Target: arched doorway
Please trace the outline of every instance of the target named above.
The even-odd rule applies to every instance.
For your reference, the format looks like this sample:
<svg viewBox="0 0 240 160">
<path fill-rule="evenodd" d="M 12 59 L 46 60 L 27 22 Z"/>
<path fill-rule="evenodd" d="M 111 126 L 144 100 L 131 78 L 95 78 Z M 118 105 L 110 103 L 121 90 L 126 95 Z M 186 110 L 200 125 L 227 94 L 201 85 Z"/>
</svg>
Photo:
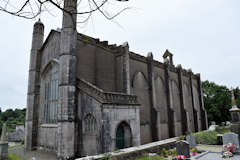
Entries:
<svg viewBox="0 0 240 160">
<path fill-rule="evenodd" d="M 129 147 L 133 146 L 132 145 L 132 134 L 130 126 L 127 122 L 123 121 L 124 122 L 121 122 L 118 126 L 116 130 L 116 149 L 121 149 Z"/>
<path fill-rule="evenodd" d="M 119 125 L 116 132 L 116 148 L 118 149 L 122 149 L 126 146 L 125 145 L 124 130 L 122 126 L 120 125 Z"/>
</svg>

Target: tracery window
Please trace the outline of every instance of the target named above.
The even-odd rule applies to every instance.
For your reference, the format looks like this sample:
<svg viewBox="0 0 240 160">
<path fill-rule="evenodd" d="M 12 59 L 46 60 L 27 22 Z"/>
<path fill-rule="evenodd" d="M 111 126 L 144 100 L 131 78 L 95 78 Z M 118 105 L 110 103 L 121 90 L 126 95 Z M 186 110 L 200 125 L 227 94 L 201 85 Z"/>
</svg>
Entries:
<svg viewBox="0 0 240 160">
<path fill-rule="evenodd" d="M 57 122 L 57 115 L 58 97 L 58 67 L 59 66 L 55 65 L 53 66 L 52 66 L 44 77 L 44 103 L 43 101 L 44 107 L 44 118 L 43 120 L 45 124 L 56 124 Z"/>
<path fill-rule="evenodd" d="M 94 116 L 89 114 L 89 115 L 86 116 L 84 120 L 85 124 L 85 132 L 90 133 L 95 133 L 97 129 L 96 118 L 95 120 Z"/>
</svg>

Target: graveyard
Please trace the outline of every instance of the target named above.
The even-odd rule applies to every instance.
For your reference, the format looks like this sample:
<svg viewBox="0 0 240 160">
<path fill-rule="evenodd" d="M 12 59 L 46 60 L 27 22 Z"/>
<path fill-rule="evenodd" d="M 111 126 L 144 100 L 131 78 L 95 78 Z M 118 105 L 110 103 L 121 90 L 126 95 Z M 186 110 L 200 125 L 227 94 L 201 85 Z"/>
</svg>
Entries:
<svg viewBox="0 0 240 160">
<path fill-rule="evenodd" d="M 218 160 L 227 158 L 231 158 L 231 160 L 235 160 L 240 159 L 239 139 L 240 117 L 240 110 L 235 104 L 235 100 L 233 95 L 232 98 L 232 107 L 229 111 L 231 115 L 231 124 L 229 121 L 225 122 L 222 122 L 220 126 L 215 124 L 217 122 L 211 121 L 208 130 L 203 131 L 194 133 L 190 132 L 186 132 L 185 135 L 180 136 L 158 141 L 138 146 L 127 148 L 122 149 L 93 156 L 88 156 L 75 159 L 78 160 L 121 160 L 125 159 L 134 160 L 178 160 L 176 159 L 185 160 L 209 160 L 214 159 Z M 14 138 L 13 134 L 6 135 L 7 131 L 6 124 L 4 124 L 2 128 L 1 140 L 0 145 L 0 160 L 6 160 L 10 159 L 16 160 L 25 157 L 24 159 L 30 159 L 34 158 L 39 159 L 56 159 L 56 155 L 49 153 L 41 151 L 24 151 L 23 144 L 14 147 L 10 147 L 10 140 Z M 25 130 L 21 127 L 22 125 L 16 127 Z"/>
<path fill-rule="evenodd" d="M 101 159 L 115 159 L 150 160 L 176 160 L 178 159 L 183 160 L 187 159 L 196 160 L 216 160 L 221 159 L 230 158 L 234 160 L 240 159 L 239 138 L 240 131 L 237 129 L 240 128 L 239 117 L 240 110 L 235 106 L 235 99 L 232 93 L 232 107 L 230 111 L 232 119 L 232 124 L 229 122 L 222 122 L 220 128 L 215 122 L 211 122 L 209 129 L 201 132 L 195 133 L 186 133 L 186 135 L 169 139 L 164 140 L 157 142 L 151 143 L 137 147 L 129 148 L 115 152 L 94 156 L 81 158 L 76 160 Z"/>
</svg>

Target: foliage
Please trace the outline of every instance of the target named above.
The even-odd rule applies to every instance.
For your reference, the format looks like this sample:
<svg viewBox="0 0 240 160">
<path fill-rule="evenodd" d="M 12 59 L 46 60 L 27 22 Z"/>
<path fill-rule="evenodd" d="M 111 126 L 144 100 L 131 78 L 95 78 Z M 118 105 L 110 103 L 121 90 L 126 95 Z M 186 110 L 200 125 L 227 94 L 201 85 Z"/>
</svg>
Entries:
<svg viewBox="0 0 240 160">
<path fill-rule="evenodd" d="M 179 140 L 186 140 L 186 136 L 185 135 L 181 135 L 180 137 L 179 135 Z"/>
<path fill-rule="evenodd" d="M 153 156 L 147 157 L 142 156 L 144 157 L 137 158 L 134 160 L 168 160 L 160 156 L 156 155 Z"/>
<path fill-rule="evenodd" d="M 22 139 L 21 144 L 22 145 L 24 145 L 24 139 Z"/>
<path fill-rule="evenodd" d="M 110 153 L 107 153 L 103 154 L 103 155 L 100 160 L 109 160 L 111 156 L 111 154 Z"/>
<path fill-rule="evenodd" d="M 231 109 L 232 104 L 231 97 L 231 91 L 225 86 L 221 86 L 214 83 L 214 82 L 213 82 L 206 81 L 202 82 L 202 87 L 204 103 L 205 108 L 207 112 L 207 116 L 209 121 L 214 121 L 219 124 L 219 123 L 227 121 L 229 121 L 231 118 L 230 114 L 229 109 Z"/>
<path fill-rule="evenodd" d="M 173 150 L 171 149 L 168 150 L 168 155 L 172 155 L 173 154 Z"/>
<path fill-rule="evenodd" d="M 219 127 L 221 128 L 217 131 L 204 131 L 196 133 L 193 133 L 194 137 L 195 135 L 196 143 L 199 144 L 203 144 L 214 145 L 218 144 L 217 138 L 217 134 L 223 134 L 231 131 L 230 130 L 230 129 L 226 127 Z"/>
<path fill-rule="evenodd" d="M 196 143 L 198 144 L 202 144 L 215 145 L 217 144 L 217 136 L 215 135 L 219 134 L 215 131 L 208 131 L 204 132 L 199 132 L 195 134 Z"/>
<path fill-rule="evenodd" d="M 166 149 L 164 148 L 162 148 L 162 153 L 163 155 L 167 155 Z"/>
<path fill-rule="evenodd" d="M 230 126 L 223 126 L 225 127 L 216 126 L 215 131 L 219 133 L 217 134 L 224 134 L 228 132 L 230 132 Z"/>
<path fill-rule="evenodd" d="M 174 156 L 178 155 L 176 153 L 176 149 L 174 149 L 173 152 L 172 156 L 173 155 Z"/>
<path fill-rule="evenodd" d="M 193 149 L 192 147 L 191 152 L 196 152 L 197 151 L 194 147 Z"/>
<path fill-rule="evenodd" d="M 222 158 L 229 158 L 233 157 L 233 154 L 231 152 L 227 151 L 223 153 Z"/>
<path fill-rule="evenodd" d="M 6 123 L 8 127 L 8 132 L 13 132 L 15 130 L 15 126 L 14 125 L 18 123 L 22 123 L 25 124 L 25 120 L 26 110 L 25 108 L 23 109 L 14 109 L 16 110 L 9 109 L 4 112 L 0 112 L 0 134 L 2 130 L 3 123 Z"/>
<path fill-rule="evenodd" d="M 21 160 L 21 157 L 18 156 L 14 154 L 9 153 L 8 156 L 9 156 L 9 160 Z"/>
</svg>

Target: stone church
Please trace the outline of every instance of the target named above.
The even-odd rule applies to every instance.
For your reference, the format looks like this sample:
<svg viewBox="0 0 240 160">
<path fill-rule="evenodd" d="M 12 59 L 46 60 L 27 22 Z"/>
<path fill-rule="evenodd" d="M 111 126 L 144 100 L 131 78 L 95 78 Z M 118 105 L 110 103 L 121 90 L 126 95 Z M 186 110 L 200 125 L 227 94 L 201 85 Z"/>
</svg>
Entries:
<svg viewBox="0 0 240 160">
<path fill-rule="evenodd" d="M 130 51 L 128 43 L 124 43 L 120 46 L 114 45 L 109 45 L 107 41 L 102 41 L 76 32 L 76 14 L 70 14 L 63 12 L 63 25 L 61 30 L 52 30 L 44 42 L 44 25 L 40 20 L 34 24 L 30 60 L 28 89 L 25 140 L 25 149 L 30 150 L 36 149 L 56 152 L 58 159 L 65 159 L 102 153 L 133 146 L 136 146 L 185 134 L 186 131 L 195 132 L 201 131 L 207 129 L 207 123 L 206 112 L 204 108 L 200 74 L 195 74 L 190 70 L 185 70 L 179 65 L 175 67 L 173 63 L 173 56 L 167 49 L 163 56 L 163 63 L 153 59 L 152 53 L 148 53 L 146 57 L 140 55 Z M 72 13 L 76 12 L 76 0 L 69 0 L 64 3 L 65 10 Z"/>
</svg>

